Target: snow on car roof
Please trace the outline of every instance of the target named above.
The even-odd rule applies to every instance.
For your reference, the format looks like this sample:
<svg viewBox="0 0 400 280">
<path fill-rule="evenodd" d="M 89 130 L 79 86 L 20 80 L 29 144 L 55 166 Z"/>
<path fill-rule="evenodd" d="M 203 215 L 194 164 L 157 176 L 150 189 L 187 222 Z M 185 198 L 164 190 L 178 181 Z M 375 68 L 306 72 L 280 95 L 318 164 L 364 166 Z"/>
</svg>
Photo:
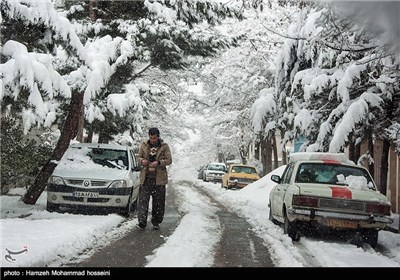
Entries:
<svg viewBox="0 0 400 280">
<path fill-rule="evenodd" d="M 290 154 L 289 160 L 290 162 L 301 161 L 314 161 L 312 160 L 322 161 L 328 163 L 339 163 L 350 164 L 354 164 L 353 162 L 348 159 L 346 154 L 344 153 L 334 153 L 314 152 L 298 152 Z"/>
<path fill-rule="evenodd" d="M 237 163 L 233 163 L 235 164 L 230 164 L 230 166 L 241 166 L 250 167 L 254 167 L 255 169 L 255 166 L 253 165 L 247 164 Z"/>
<path fill-rule="evenodd" d="M 220 162 L 210 162 L 209 165 L 221 165 L 225 166 L 227 164 Z"/>
</svg>

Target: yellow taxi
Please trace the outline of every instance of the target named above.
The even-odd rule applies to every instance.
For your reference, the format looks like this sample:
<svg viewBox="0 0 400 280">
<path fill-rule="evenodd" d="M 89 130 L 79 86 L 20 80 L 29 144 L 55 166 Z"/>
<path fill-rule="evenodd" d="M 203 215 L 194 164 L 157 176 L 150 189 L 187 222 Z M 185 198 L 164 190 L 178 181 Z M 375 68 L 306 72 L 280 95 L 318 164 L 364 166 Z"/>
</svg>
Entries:
<svg viewBox="0 0 400 280">
<path fill-rule="evenodd" d="M 227 171 L 222 177 L 221 187 L 229 189 L 232 188 L 243 188 L 249 184 L 260 179 L 260 176 L 258 175 L 256 167 L 251 165 L 239 164 L 229 164 Z"/>
</svg>

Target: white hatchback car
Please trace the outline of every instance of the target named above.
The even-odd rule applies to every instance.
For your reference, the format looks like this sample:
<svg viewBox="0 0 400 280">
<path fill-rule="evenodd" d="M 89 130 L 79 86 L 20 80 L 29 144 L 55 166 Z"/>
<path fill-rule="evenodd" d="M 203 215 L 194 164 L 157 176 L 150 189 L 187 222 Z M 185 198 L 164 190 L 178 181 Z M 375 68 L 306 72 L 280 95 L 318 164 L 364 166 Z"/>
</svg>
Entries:
<svg viewBox="0 0 400 280">
<path fill-rule="evenodd" d="M 272 175 L 271 179 L 278 184 L 271 190 L 269 198 L 270 220 L 284 225 L 284 233 L 289 235 L 295 241 L 299 240 L 301 230 L 316 230 L 329 229 L 359 236 L 362 242 L 370 244 L 373 248 L 377 245 L 378 237 L 378 231 L 385 228 L 389 224 L 393 222 L 393 216 L 388 198 L 379 192 L 368 170 L 348 160 L 345 154 L 325 153 L 292 153 L 289 162 L 281 176 Z"/>
<path fill-rule="evenodd" d="M 225 163 L 217 162 L 212 162 L 208 164 L 203 173 L 203 181 L 208 182 L 208 181 L 213 182 L 220 182 L 222 181 L 222 177 L 225 173 L 227 169 Z"/>
<path fill-rule="evenodd" d="M 136 157 L 133 151 L 130 147 L 126 146 L 110 144 L 84 143 L 75 143 L 70 146 L 58 164 L 49 180 L 47 187 L 47 210 L 50 211 L 74 210 L 73 211 L 84 209 L 89 210 L 110 210 L 121 214 L 126 217 L 135 209 L 137 201 L 139 189 L 139 175 L 140 167 Z"/>
</svg>

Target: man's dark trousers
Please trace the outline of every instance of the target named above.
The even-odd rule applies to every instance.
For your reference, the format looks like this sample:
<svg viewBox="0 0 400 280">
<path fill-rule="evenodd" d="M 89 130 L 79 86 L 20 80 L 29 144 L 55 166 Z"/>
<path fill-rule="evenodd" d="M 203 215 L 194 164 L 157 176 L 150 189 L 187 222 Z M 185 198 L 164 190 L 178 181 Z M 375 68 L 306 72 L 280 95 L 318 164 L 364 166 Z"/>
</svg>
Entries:
<svg viewBox="0 0 400 280">
<path fill-rule="evenodd" d="M 165 185 L 160 186 L 156 186 L 155 178 L 146 178 L 144 184 L 140 186 L 139 194 L 138 209 L 138 218 L 139 224 L 145 225 L 147 224 L 148 210 L 150 197 L 152 197 L 152 214 L 151 223 L 154 225 L 159 225 L 163 220 L 165 208 L 165 193 L 166 189 Z"/>
</svg>

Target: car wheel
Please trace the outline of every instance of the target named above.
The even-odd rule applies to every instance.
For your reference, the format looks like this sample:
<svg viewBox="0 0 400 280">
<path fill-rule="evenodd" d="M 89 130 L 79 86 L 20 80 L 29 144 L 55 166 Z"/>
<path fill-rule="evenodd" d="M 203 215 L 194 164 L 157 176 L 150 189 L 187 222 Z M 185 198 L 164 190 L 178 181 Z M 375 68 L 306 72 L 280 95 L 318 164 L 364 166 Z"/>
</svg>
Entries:
<svg viewBox="0 0 400 280">
<path fill-rule="evenodd" d="M 130 201 L 132 200 L 132 194 L 131 194 L 128 201 L 128 205 L 126 207 L 122 208 L 121 212 L 120 210 L 120 215 L 122 215 L 124 217 L 128 218 L 130 214 L 133 210 L 134 205 L 133 207 L 134 202 Z"/>
<path fill-rule="evenodd" d="M 374 248 L 377 246 L 378 240 L 378 230 L 374 229 L 365 229 L 361 231 L 361 235 L 363 242 L 367 243 L 368 244 L 373 248 Z"/>
<path fill-rule="evenodd" d="M 293 222 L 290 222 L 288 218 L 286 213 L 285 212 L 284 223 L 284 233 L 288 235 L 292 240 L 293 241 L 299 241 L 300 239 L 300 235 L 298 230 L 296 226 Z"/>
</svg>

